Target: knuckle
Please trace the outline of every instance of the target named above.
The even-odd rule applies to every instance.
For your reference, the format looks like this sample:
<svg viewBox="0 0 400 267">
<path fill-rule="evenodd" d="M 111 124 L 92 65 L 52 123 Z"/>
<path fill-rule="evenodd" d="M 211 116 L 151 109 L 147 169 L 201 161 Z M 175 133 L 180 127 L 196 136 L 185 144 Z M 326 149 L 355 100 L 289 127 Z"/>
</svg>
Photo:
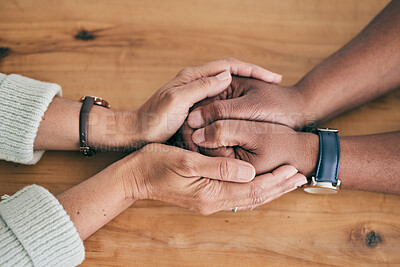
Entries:
<svg viewBox="0 0 400 267">
<path fill-rule="evenodd" d="M 213 125 L 215 130 L 218 131 L 223 130 L 224 126 L 225 126 L 225 124 L 223 120 L 221 120 L 214 122 L 214 123 Z"/>
<path fill-rule="evenodd" d="M 185 174 L 194 174 L 196 167 L 195 169 L 196 164 L 194 164 L 194 162 L 189 157 L 184 155 L 184 156 L 181 157 L 179 161 L 178 168 Z M 203 195 L 199 195 L 198 198 L 201 198 L 202 196 Z"/>
<path fill-rule="evenodd" d="M 250 198 L 251 200 L 251 205 L 259 205 L 265 202 L 267 199 L 268 198 L 263 189 L 261 186 L 255 183 L 254 183 L 251 188 Z"/>
<path fill-rule="evenodd" d="M 202 87 L 209 87 L 211 86 L 211 82 L 209 78 L 205 77 L 201 77 L 203 78 L 198 79 L 198 81 L 197 81 L 199 86 Z"/>
<path fill-rule="evenodd" d="M 212 138 L 215 140 L 220 140 L 224 131 L 224 125 L 223 121 L 217 121 L 213 124 L 212 133 Z"/>
<path fill-rule="evenodd" d="M 189 83 L 195 80 L 196 80 L 196 69 L 193 67 L 187 67 L 183 69 L 177 74 L 174 85 L 180 85 Z"/>
<path fill-rule="evenodd" d="M 224 117 L 226 113 L 226 109 L 225 105 L 221 102 L 219 101 L 215 101 L 212 106 L 213 108 L 214 115 L 218 118 L 222 118 Z"/>
<path fill-rule="evenodd" d="M 193 72 L 193 68 L 191 67 L 186 67 L 184 68 L 179 72 L 177 76 L 185 76 L 192 73 Z"/>
<path fill-rule="evenodd" d="M 177 99 L 179 95 L 177 91 L 173 88 L 170 89 L 166 90 L 162 93 L 162 94 L 161 98 L 166 100 L 168 103 L 173 102 Z"/>
<path fill-rule="evenodd" d="M 219 168 L 220 178 L 223 180 L 228 180 L 230 176 L 230 168 L 229 164 L 227 160 L 222 160 L 219 164 Z"/>
</svg>

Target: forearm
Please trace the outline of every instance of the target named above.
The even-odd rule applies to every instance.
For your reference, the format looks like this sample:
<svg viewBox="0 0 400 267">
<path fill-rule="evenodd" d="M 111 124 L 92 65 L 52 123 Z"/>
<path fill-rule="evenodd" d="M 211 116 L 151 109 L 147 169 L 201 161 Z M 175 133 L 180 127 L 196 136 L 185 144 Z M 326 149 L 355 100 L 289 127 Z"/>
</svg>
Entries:
<svg viewBox="0 0 400 267">
<path fill-rule="evenodd" d="M 133 204 L 135 200 L 132 197 L 132 193 L 128 191 L 131 189 L 130 182 L 131 177 L 127 177 L 127 171 L 124 162 L 128 159 L 125 158 L 110 166 L 101 172 L 85 181 L 75 186 L 56 196 L 63 207 L 69 215 L 77 230 L 82 240 L 84 240 L 106 224 L 123 211 Z"/>
<path fill-rule="evenodd" d="M 341 49 L 317 66 L 310 72 L 296 85 L 301 91 L 307 106 L 311 109 L 308 115 L 313 117 L 318 121 L 326 120 L 343 112 L 367 102 L 400 86 L 400 9 L 400 1 L 393 1 L 357 36 Z"/>
<path fill-rule="evenodd" d="M 400 132 L 388 133 L 362 136 L 340 137 L 341 156 L 338 176 L 342 183 L 342 189 L 350 189 L 372 191 L 397 194 L 400 194 Z M 297 154 L 296 159 L 292 163 L 301 171 L 308 175 L 315 171 L 318 158 L 318 150 L 319 140 L 314 134 L 306 133 L 301 133 L 300 136 L 303 147 L 303 151 L 307 151 L 306 156 Z"/>
<path fill-rule="evenodd" d="M 40 124 L 37 135 L 35 139 L 34 146 L 35 150 L 79 150 L 79 113 L 83 103 L 65 98 L 55 97 L 48 107 Z M 124 130 L 117 126 L 118 120 L 117 112 L 115 111 L 94 105 L 89 116 L 89 135 L 88 140 L 90 146 L 99 149 L 106 149 L 117 148 L 129 145 L 126 141 L 132 133 L 122 132 Z"/>
<path fill-rule="evenodd" d="M 388 133 L 364 136 L 344 137 L 340 137 L 341 147 L 341 159 L 339 171 L 339 178 L 342 180 L 343 188 L 350 189 L 373 191 L 397 194 L 400 194 L 400 132 Z"/>
</svg>

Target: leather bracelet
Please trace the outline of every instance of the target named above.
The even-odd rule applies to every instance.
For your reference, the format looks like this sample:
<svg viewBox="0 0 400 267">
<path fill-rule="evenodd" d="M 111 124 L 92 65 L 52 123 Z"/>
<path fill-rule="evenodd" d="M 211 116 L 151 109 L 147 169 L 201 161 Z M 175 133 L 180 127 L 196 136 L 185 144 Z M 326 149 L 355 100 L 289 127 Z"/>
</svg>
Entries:
<svg viewBox="0 0 400 267">
<path fill-rule="evenodd" d="M 97 105 L 105 107 L 110 109 L 108 102 L 99 97 L 91 96 L 85 96 L 80 99 L 80 101 L 83 102 L 80 112 L 79 119 L 79 131 L 80 147 L 80 151 L 83 156 L 89 157 L 93 157 L 96 153 L 94 149 L 89 147 L 88 132 L 88 127 L 89 115 L 93 105 Z"/>
</svg>

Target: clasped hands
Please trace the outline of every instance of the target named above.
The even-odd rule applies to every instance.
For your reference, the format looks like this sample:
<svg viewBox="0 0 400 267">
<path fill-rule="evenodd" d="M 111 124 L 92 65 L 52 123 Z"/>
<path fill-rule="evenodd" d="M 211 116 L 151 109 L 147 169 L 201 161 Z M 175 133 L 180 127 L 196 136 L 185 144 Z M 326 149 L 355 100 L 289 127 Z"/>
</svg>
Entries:
<svg viewBox="0 0 400 267">
<path fill-rule="evenodd" d="M 282 77 L 258 66 L 233 59 L 225 59 L 208 63 L 202 66 L 186 68 L 179 72 L 177 76 L 160 89 L 142 106 L 122 112 L 114 112 L 116 124 L 116 141 L 121 146 L 132 145 L 140 149 L 115 164 L 121 164 L 122 174 L 127 198 L 159 200 L 187 208 L 207 215 L 222 210 L 230 210 L 237 206 L 239 210 L 250 209 L 268 202 L 306 183 L 306 178 L 303 174 L 308 175 L 314 170 L 317 156 L 318 138 L 314 135 L 297 132 L 294 129 L 304 126 L 307 121 L 303 97 L 299 88 L 277 86 Z M 173 143 L 182 139 L 188 150 L 174 146 L 164 145 L 168 141 Z"/>
</svg>

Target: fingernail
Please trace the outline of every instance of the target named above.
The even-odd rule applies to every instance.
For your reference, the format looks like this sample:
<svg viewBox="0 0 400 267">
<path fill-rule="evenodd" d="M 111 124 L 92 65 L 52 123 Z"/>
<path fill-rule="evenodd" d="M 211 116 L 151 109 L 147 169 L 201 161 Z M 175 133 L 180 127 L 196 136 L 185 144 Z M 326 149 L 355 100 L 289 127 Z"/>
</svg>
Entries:
<svg viewBox="0 0 400 267">
<path fill-rule="evenodd" d="M 225 71 L 221 73 L 216 76 L 220 81 L 228 80 L 231 76 L 231 75 L 229 71 Z"/>
<path fill-rule="evenodd" d="M 295 188 L 299 187 L 307 183 L 307 179 L 306 178 L 302 178 L 295 183 Z"/>
<path fill-rule="evenodd" d="M 255 171 L 253 167 L 246 166 L 242 165 L 244 166 L 239 166 L 238 171 L 238 176 L 237 178 L 242 181 L 251 181 L 255 176 Z"/>
<path fill-rule="evenodd" d="M 289 168 L 286 173 L 286 179 L 288 179 L 297 173 L 298 173 L 298 170 L 295 168 Z"/>
<path fill-rule="evenodd" d="M 298 180 L 291 189 L 288 190 L 283 193 L 285 194 L 295 190 L 301 186 L 307 183 L 307 179 L 305 178 L 301 178 L 303 179 Z"/>
<path fill-rule="evenodd" d="M 282 80 L 282 75 L 279 75 L 277 74 L 273 82 L 277 84 L 281 82 Z"/>
<path fill-rule="evenodd" d="M 205 121 L 202 116 L 202 114 L 200 110 L 196 110 L 192 112 L 191 112 L 188 119 L 188 123 L 190 127 L 194 128 L 198 127 L 202 125 L 204 125 Z"/>
<path fill-rule="evenodd" d="M 200 144 L 204 142 L 205 140 L 205 132 L 204 128 L 196 130 L 192 135 L 192 139 L 193 141 L 194 142 L 199 145 Z"/>
</svg>

